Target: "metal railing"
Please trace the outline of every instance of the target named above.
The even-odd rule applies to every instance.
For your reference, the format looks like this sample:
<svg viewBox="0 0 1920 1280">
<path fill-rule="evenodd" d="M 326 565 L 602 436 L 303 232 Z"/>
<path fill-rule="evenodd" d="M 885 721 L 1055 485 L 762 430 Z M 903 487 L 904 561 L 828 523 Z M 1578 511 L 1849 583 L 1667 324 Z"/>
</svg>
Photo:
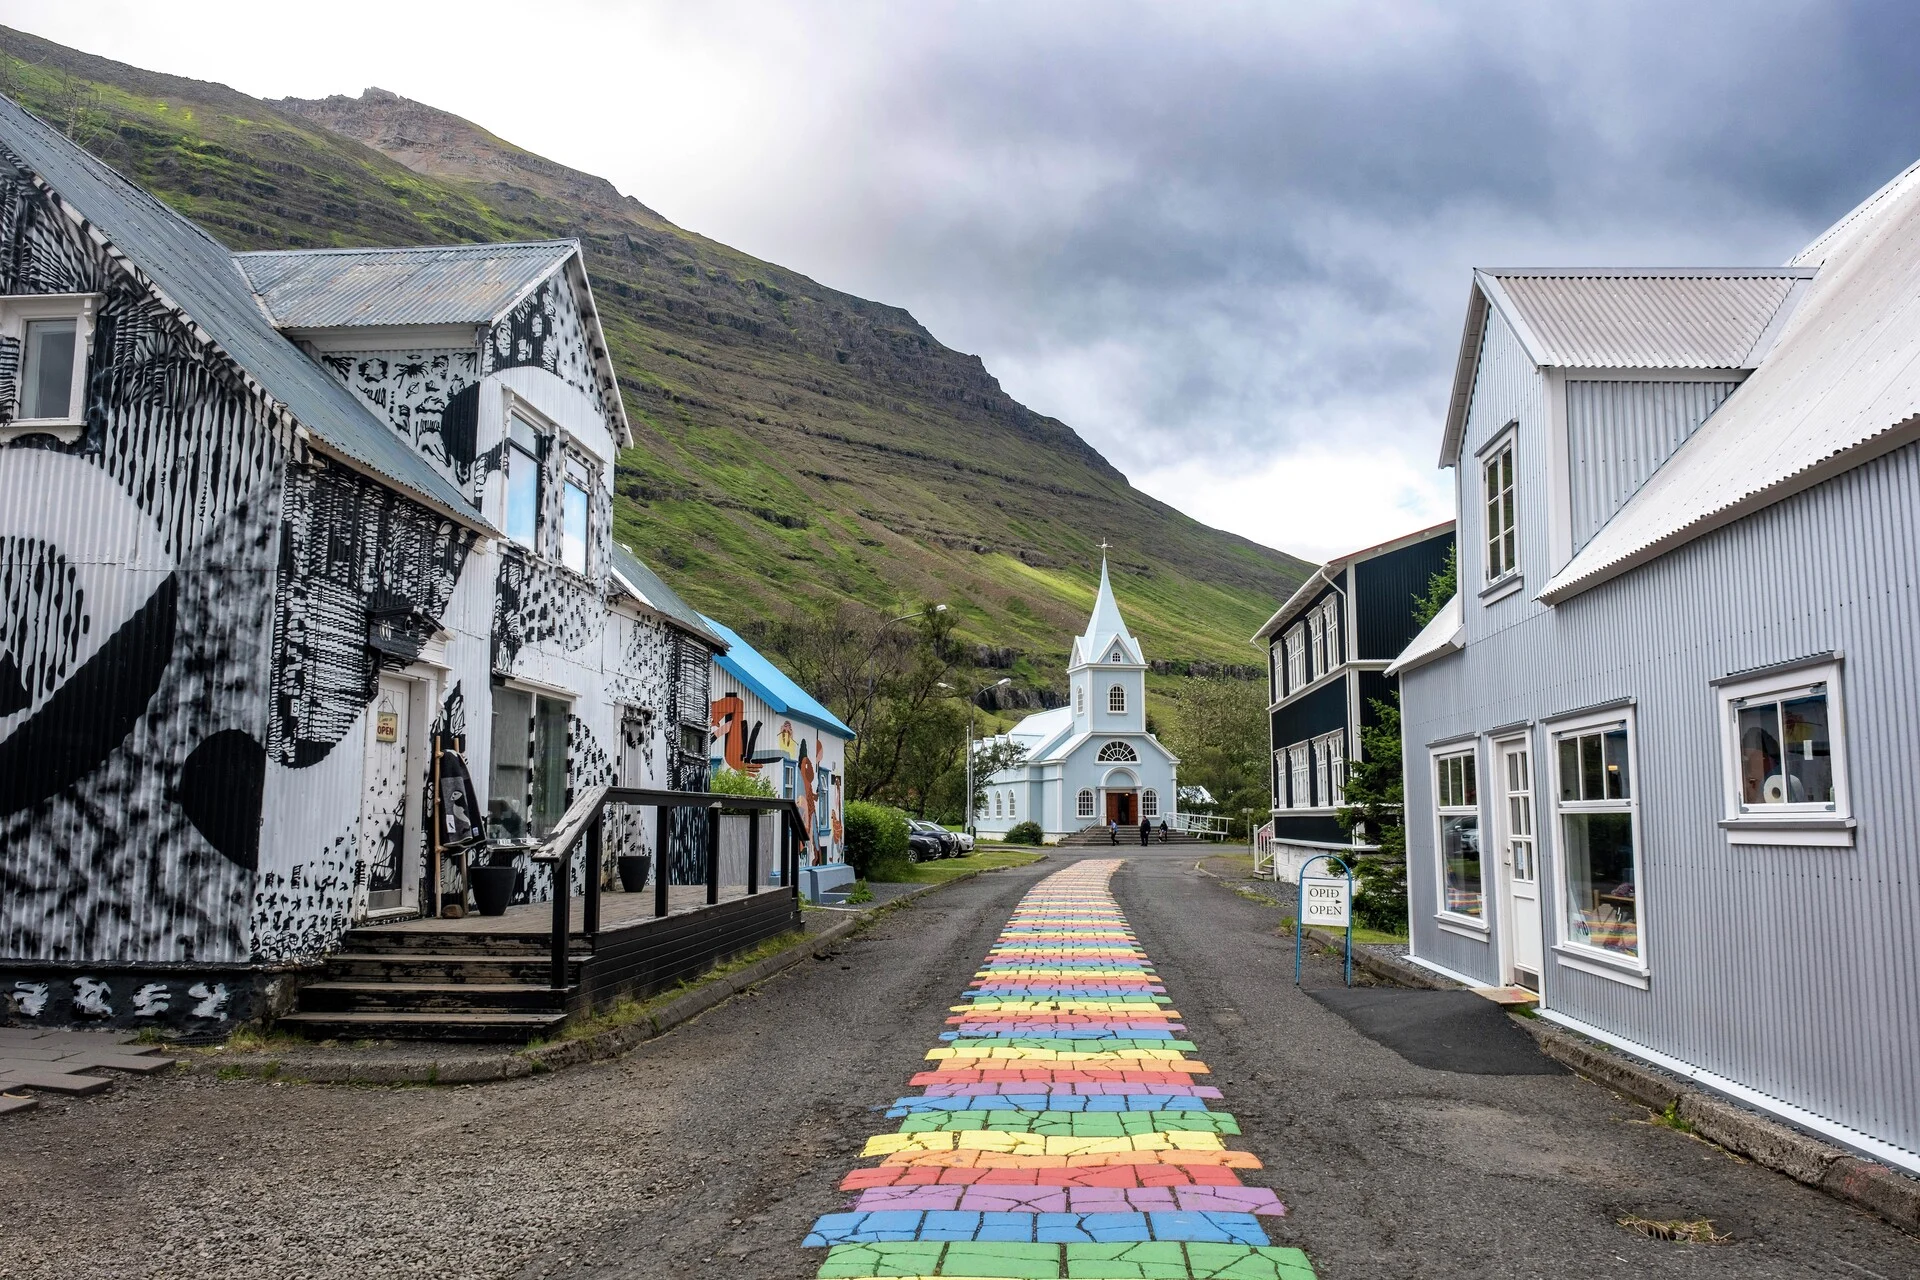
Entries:
<svg viewBox="0 0 1920 1280">
<path fill-rule="evenodd" d="M 605 809 L 610 805 L 649 806 L 657 808 L 653 857 L 654 918 L 669 915 L 669 851 L 672 814 L 684 808 L 709 811 L 704 850 L 705 905 L 717 905 L 720 887 L 719 815 L 745 812 L 749 817 L 746 863 L 747 894 L 759 894 L 761 816 L 769 811 L 780 814 L 777 855 L 780 860 L 780 890 L 798 896 L 801 825 L 795 800 L 705 792 L 672 791 L 596 786 L 579 793 L 551 834 L 532 855 L 534 861 L 551 864 L 553 884 L 551 987 L 565 989 L 570 958 L 571 870 L 575 848 L 585 839 L 589 873 L 585 875 L 581 931 L 590 938 L 599 933 Z"/>
<path fill-rule="evenodd" d="M 1250 841 L 1254 875 L 1258 877 L 1264 875 L 1271 875 L 1273 864 L 1273 820 L 1270 820 L 1254 831 Z"/>
<path fill-rule="evenodd" d="M 1180 812 L 1176 812 L 1169 820 L 1169 830 L 1179 831 L 1214 839 L 1224 839 L 1230 830 L 1231 819 L 1225 816 Z"/>
</svg>

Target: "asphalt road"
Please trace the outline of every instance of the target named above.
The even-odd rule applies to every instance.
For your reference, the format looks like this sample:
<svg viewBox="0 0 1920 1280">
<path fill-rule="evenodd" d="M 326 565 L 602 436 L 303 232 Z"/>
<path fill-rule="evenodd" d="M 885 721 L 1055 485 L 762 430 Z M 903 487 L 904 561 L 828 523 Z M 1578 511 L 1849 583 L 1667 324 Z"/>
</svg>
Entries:
<svg viewBox="0 0 1920 1280">
<path fill-rule="evenodd" d="M 122 1082 L 98 1098 L 51 1102 L 0 1122 L 0 1277 L 665 1277 L 790 1280 L 811 1276 L 820 1255 L 798 1247 L 812 1219 L 843 1204 L 837 1187 L 868 1135 L 894 1127 L 879 1113 L 901 1093 L 1015 902 L 1057 859 L 1033 868 L 997 873 L 948 888 L 887 916 L 826 961 L 810 961 L 615 1062 L 516 1082 L 444 1089 L 326 1087 L 195 1076 Z M 1571 1075 L 1468 1075 L 1416 1067 L 1291 986 L 1292 942 L 1276 934 L 1277 913 L 1194 873 L 1191 854 L 1121 848 L 1132 859 L 1113 885 L 1243 1132 L 1235 1141 L 1266 1163 L 1246 1179 L 1275 1187 L 1292 1212 L 1267 1226 L 1275 1243 L 1302 1246 L 1326 1280 L 1395 1277 L 1920 1277 L 1920 1243 L 1871 1217 L 1648 1120 L 1647 1112 Z M 1615 1225 L 1627 1213 L 1658 1219 L 1709 1217 L 1735 1241 L 1722 1247 L 1656 1242 Z M 1313 959 L 1307 985 L 1337 985 L 1337 963 Z"/>
</svg>

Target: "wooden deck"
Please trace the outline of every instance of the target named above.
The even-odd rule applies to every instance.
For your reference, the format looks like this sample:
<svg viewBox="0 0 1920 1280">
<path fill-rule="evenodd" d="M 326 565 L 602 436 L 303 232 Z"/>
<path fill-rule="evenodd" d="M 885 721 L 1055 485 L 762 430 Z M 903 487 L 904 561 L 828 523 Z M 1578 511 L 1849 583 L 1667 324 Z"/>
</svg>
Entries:
<svg viewBox="0 0 1920 1280">
<path fill-rule="evenodd" d="M 461 919 L 426 918 L 368 922 L 358 928 L 383 932 L 496 935 L 550 935 L 554 909 L 551 902 L 511 905 L 502 916 L 490 917 L 472 913 Z M 650 885 L 639 894 L 603 890 L 600 900 L 600 929 L 604 933 L 707 909 L 705 885 L 669 885 L 669 916 L 654 916 L 654 888 Z M 748 895 L 745 885 L 720 886 L 720 905 L 750 898 L 772 899 L 786 892 L 781 886 L 765 886 L 758 895 Z M 570 902 L 570 930 L 577 933 L 583 928 L 584 897 L 575 895 Z"/>
</svg>

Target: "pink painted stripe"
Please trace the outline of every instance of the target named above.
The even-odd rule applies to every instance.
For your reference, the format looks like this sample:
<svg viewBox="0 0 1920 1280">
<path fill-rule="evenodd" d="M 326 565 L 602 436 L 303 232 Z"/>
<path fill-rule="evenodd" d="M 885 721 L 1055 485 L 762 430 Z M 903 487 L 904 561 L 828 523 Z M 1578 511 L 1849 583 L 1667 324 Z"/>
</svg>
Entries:
<svg viewBox="0 0 1920 1280">
<path fill-rule="evenodd" d="M 1052 1094 L 1094 1096 L 1120 1095 L 1191 1096 L 1207 1099 L 1218 1099 L 1222 1096 L 1218 1087 L 1171 1083 L 1134 1083 L 1107 1081 L 1051 1082 L 1041 1081 L 1009 1081 L 1005 1082 L 932 1084 L 924 1086 L 923 1097 L 965 1097 L 1034 1094 Z"/>
</svg>

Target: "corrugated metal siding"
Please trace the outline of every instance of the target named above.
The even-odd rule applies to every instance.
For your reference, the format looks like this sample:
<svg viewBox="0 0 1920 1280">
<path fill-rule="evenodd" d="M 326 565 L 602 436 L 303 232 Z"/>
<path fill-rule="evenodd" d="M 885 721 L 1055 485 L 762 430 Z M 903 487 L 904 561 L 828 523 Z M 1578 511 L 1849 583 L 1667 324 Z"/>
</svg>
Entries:
<svg viewBox="0 0 1920 1280">
<path fill-rule="evenodd" d="M 1754 347 L 1804 271 L 1781 269 L 1740 275 L 1528 273 L 1489 272 L 1521 312 L 1522 319 L 1542 346 L 1545 365 L 1574 368 L 1745 368 Z"/>
<path fill-rule="evenodd" d="M 1432 813 L 1421 742 L 1624 698 L 1636 699 L 1642 817 L 1641 888 L 1652 989 L 1645 992 L 1548 962 L 1543 979 L 1548 1007 L 1912 1152 L 1920 1151 L 1920 1064 L 1911 1047 L 1920 1020 L 1920 821 L 1911 778 L 1920 712 L 1912 691 L 1920 663 L 1912 584 L 1920 579 L 1920 446 L 1911 445 L 1709 535 L 1549 611 L 1535 610 L 1515 625 L 1477 632 L 1465 652 L 1403 676 L 1410 814 Z M 1731 847 L 1720 830 L 1720 748 L 1712 678 L 1829 649 L 1845 652 L 1846 744 L 1858 831 L 1855 849 Z M 1417 952 L 1472 974 L 1491 974 L 1464 939 L 1431 938 L 1433 837 L 1430 818 L 1416 817 L 1409 825 Z M 1544 731 L 1535 730 L 1542 852 L 1550 871 L 1559 855 L 1545 794 Z M 1545 932 L 1551 947 L 1558 907 L 1549 883 Z"/>
<path fill-rule="evenodd" d="M 252 252 L 233 256 L 281 329 L 312 329 L 376 325 L 481 324 L 493 321 L 545 276 L 556 270 L 577 247 L 573 241 L 373 249 Z"/>
<path fill-rule="evenodd" d="M 1572 541 L 1575 549 L 1583 546 L 1738 386 L 1738 382 L 1568 380 L 1566 385 Z"/>
<path fill-rule="evenodd" d="M 1421 630 L 1413 621 L 1413 600 L 1424 593 L 1432 576 L 1443 569 L 1448 551 L 1455 545 L 1451 530 L 1419 543 L 1356 563 L 1351 570 L 1354 581 L 1357 645 L 1351 657 L 1366 660 L 1390 660 L 1398 656 Z"/>
</svg>

